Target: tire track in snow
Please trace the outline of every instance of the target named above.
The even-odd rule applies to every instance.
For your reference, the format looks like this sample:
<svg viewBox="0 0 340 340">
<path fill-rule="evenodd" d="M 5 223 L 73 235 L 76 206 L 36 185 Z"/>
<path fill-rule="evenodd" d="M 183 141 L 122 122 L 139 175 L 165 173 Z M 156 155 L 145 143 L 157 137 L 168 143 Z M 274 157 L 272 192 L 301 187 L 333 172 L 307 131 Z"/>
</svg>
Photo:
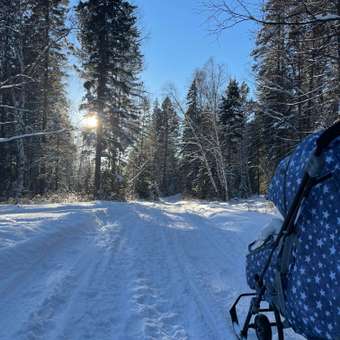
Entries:
<svg viewBox="0 0 340 340">
<path fill-rule="evenodd" d="M 183 232 L 183 236 L 178 233 L 167 233 L 172 236 L 173 251 L 170 252 L 177 260 L 178 265 L 182 272 L 181 276 L 186 278 L 196 299 L 198 306 L 201 306 L 207 319 L 206 322 L 213 331 L 213 335 L 204 336 L 204 338 L 229 339 L 233 336 L 232 327 L 227 314 L 230 306 L 236 296 L 235 290 L 240 288 L 240 282 L 244 281 L 244 286 L 247 290 L 245 283 L 245 275 L 240 265 L 238 256 L 244 257 L 244 252 L 238 243 L 246 243 L 241 237 L 239 242 L 234 243 L 237 238 L 234 231 L 228 230 L 222 230 L 205 216 L 205 208 L 198 211 L 194 209 L 179 209 L 178 213 L 173 213 L 169 208 L 169 213 L 165 213 L 169 216 L 169 224 L 180 227 L 186 224 L 194 231 Z M 237 218 L 230 216 L 231 221 L 237 225 Z M 242 219 L 249 220 L 246 214 Z M 232 251 L 237 248 L 237 253 Z M 205 301 L 210 301 L 209 305 Z"/>
<path fill-rule="evenodd" d="M 67 230 L 66 231 L 64 225 L 68 226 L 72 218 L 72 214 L 62 218 L 50 222 L 54 227 L 51 232 L 44 234 L 40 237 L 37 237 L 32 240 L 24 241 L 20 242 L 13 247 L 9 247 L 0 249 L 0 280 L 4 283 L 1 287 L 2 292 L 0 293 L 6 296 L 14 291 L 16 284 L 25 283 L 33 270 L 44 262 L 47 256 L 51 257 L 59 254 L 62 247 L 67 243 L 73 243 L 82 239 L 84 233 L 89 233 L 88 227 L 84 223 L 84 214 L 80 212 L 80 221 L 76 223 Z M 7 263 L 11 263 L 11 267 L 7 267 Z"/>
<path fill-rule="evenodd" d="M 140 216 L 140 222 L 133 233 L 137 236 L 137 241 L 135 249 L 135 264 L 131 267 L 133 280 L 132 278 L 128 289 L 129 295 L 129 300 L 130 316 L 127 321 L 125 329 L 123 333 L 131 335 L 131 339 L 172 339 L 183 340 L 188 339 L 186 332 L 181 324 L 180 316 L 172 307 L 168 292 L 169 279 L 171 274 L 168 264 L 168 259 L 164 251 L 163 234 L 160 225 L 145 219 L 150 209 L 139 205 L 135 210 L 136 214 Z M 130 339 L 129 335 L 125 339 Z"/>
<path fill-rule="evenodd" d="M 49 239 L 44 235 L 35 239 L 30 243 L 19 244 L 19 252 L 17 248 L 4 250 L 9 252 L 9 257 L 14 256 L 22 263 L 20 271 L 15 265 L 7 280 L 2 286 L 0 293 L 1 299 L 0 312 L 4 327 L 0 327 L 0 339 L 19 339 L 17 335 L 11 335 L 18 327 L 22 328 L 30 315 L 47 299 L 50 293 L 54 282 L 61 281 L 71 267 L 75 265 L 79 259 L 79 249 L 86 249 L 87 240 L 86 240 L 89 230 L 80 223 L 77 223 L 69 229 L 69 234 L 64 225 L 58 225 L 61 223 L 70 224 L 68 217 L 54 222 L 52 233 L 48 233 Z M 0 271 L 3 272 L 3 267 L 6 257 L 1 262 Z M 16 304 L 12 301 L 20 301 L 20 309 Z M 79 222 L 83 220 L 84 215 L 81 213 Z M 25 335 L 23 335 L 24 340 L 29 338 Z M 28 265 L 24 260 L 28 259 Z M 22 251 L 25 249 L 26 253 Z"/>
<path fill-rule="evenodd" d="M 152 207 L 153 220 L 150 222 L 154 227 L 151 238 L 152 241 L 148 241 L 148 237 L 144 237 L 146 245 L 152 244 L 155 248 L 152 248 L 152 253 L 146 255 L 148 266 L 155 269 L 157 266 L 152 260 L 152 256 L 157 259 L 160 264 L 156 282 L 165 277 L 160 284 L 162 292 L 167 296 L 172 296 L 172 307 L 179 315 L 182 319 L 184 339 L 190 338 L 209 339 L 230 339 L 225 316 L 225 312 L 221 313 L 211 306 L 205 300 L 215 301 L 213 297 L 207 290 L 204 279 L 199 280 L 195 266 L 190 265 L 192 261 L 191 257 L 186 254 L 185 248 L 194 249 L 199 245 L 191 240 L 186 240 L 186 235 L 190 235 L 194 230 L 196 226 L 191 215 L 187 215 L 182 219 L 181 214 L 169 214 L 167 206 L 161 205 L 162 211 L 157 204 L 156 209 Z M 200 240 L 207 245 L 207 241 L 200 231 L 196 230 Z M 180 231 L 179 222 L 182 226 L 183 222 L 190 231 Z M 217 271 L 221 267 L 214 262 L 214 266 Z M 151 274 L 148 275 L 155 281 L 157 276 Z M 222 329 L 217 326 L 222 324 L 226 325 Z M 187 328 L 190 330 L 187 336 L 185 329 Z M 171 224 L 176 228 L 168 228 Z M 178 339 L 175 337 L 170 337 L 170 339 Z M 139 263 L 138 268 L 143 267 Z M 149 337 L 138 337 L 143 339 Z M 176 217 L 174 219 L 168 216 Z M 187 266 L 183 265 L 185 262 Z"/>
<path fill-rule="evenodd" d="M 119 285 L 121 276 L 125 275 L 125 271 L 120 268 L 124 262 L 121 255 L 126 243 L 126 231 L 122 223 L 130 217 L 124 215 L 118 218 L 116 214 L 108 209 L 107 213 L 103 213 L 97 214 L 97 218 L 98 232 L 95 239 L 95 247 L 93 252 L 88 257 L 100 260 L 92 265 L 92 272 L 85 281 L 80 279 L 82 283 L 73 296 L 67 310 L 67 317 L 62 329 L 57 332 L 57 339 L 112 339 L 114 332 L 114 326 L 117 322 L 117 310 L 119 307 L 119 292 L 123 292 L 123 287 Z"/>
<path fill-rule="evenodd" d="M 70 318 L 65 324 L 63 331 L 58 333 L 58 339 L 64 339 L 68 337 L 72 339 L 120 339 L 121 330 L 125 323 L 124 316 L 128 309 L 127 302 L 127 294 L 125 292 L 131 279 L 131 269 L 134 265 L 132 249 L 135 247 L 136 239 L 133 226 L 135 222 L 129 209 L 123 213 L 117 214 L 116 209 L 108 209 L 107 214 L 97 214 L 99 228 L 96 243 L 100 246 L 97 254 L 93 254 L 93 257 L 98 257 L 102 259 L 88 283 L 83 285 L 76 293 L 72 300 L 77 302 L 70 306 L 68 314 Z M 122 339 L 129 339 L 125 335 Z"/>
<path fill-rule="evenodd" d="M 224 289 L 218 293 L 218 297 L 216 295 L 212 290 L 211 283 L 209 279 L 212 275 L 211 270 L 214 275 L 218 275 L 222 272 L 230 272 L 230 268 L 226 269 L 226 263 L 229 261 L 224 261 L 225 256 L 225 252 L 221 250 L 215 241 L 204 231 L 202 235 L 205 241 L 210 247 L 216 251 L 214 260 L 215 264 L 208 264 L 206 268 L 200 268 L 201 264 L 194 264 L 188 256 L 184 246 L 181 247 L 183 256 L 185 256 L 188 260 L 186 262 L 187 266 L 181 266 L 189 279 L 189 281 L 196 295 L 203 303 L 205 314 L 209 316 L 213 323 L 210 323 L 211 328 L 215 330 L 215 334 L 213 339 L 229 339 L 233 332 L 232 326 L 228 319 L 228 315 L 227 315 L 231 302 L 235 294 L 231 294 L 232 299 L 228 299 L 228 292 L 233 291 L 233 285 L 232 281 L 236 282 L 238 280 L 231 280 L 231 275 L 222 275 L 221 280 L 223 280 L 222 284 Z M 215 301 L 214 307 L 211 311 L 211 305 L 204 305 L 205 301 Z M 222 296 L 223 302 L 219 301 L 218 298 Z M 176 243 L 181 243 L 181 240 L 176 239 Z M 213 338 L 208 335 L 207 339 Z M 204 298 L 200 297 L 205 294 Z M 224 327 L 220 328 L 222 324 Z"/>
<path fill-rule="evenodd" d="M 57 321 L 58 321 L 57 315 L 63 312 L 65 307 L 72 296 L 73 291 L 77 289 L 78 284 L 75 276 L 78 271 L 83 273 L 88 271 L 87 266 L 83 260 L 83 256 L 79 256 L 78 261 L 70 268 L 66 272 L 63 271 L 60 278 L 54 278 L 52 283 L 53 287 L 43 299 L 38 306 L 35 307 L 33 311 L 29 314 L 28 319 L 24 324 L 21 330 L 17 333 L 17 337 L 21 339 L 42 339 L 51 338 L 50 334 L 54 332 L 55 328 L 58 327 Z"/>
<path fill-rule="evenodd" d="M 207 291 L 197 279 L 196 271 L 191 263 L 190 257 L 186 256 L 185 249 L 186 245 L 179 247 L 180 241 L 177 234 L 172 238 L 168 236 L 168 242 L 170 239 L 172 250 L 169 254 L 174 260 L 175 265 L 179 270 L 181 279 L 186 288 L 186 295 L 191 301 L 190 302 L 197 306 L 197 310 L 193 313 L 199 313 L 201 323 L 205 323 L 206 327 L 198 322 L 195 327 L 205 328 L 209 331 L 200 335 L 201 339 L 223 339 L 228 339 L 227 334 L 223 334 L 218 326 L 221 322 L 215 321 L 221 318 L 213 312 L 205 299 L 209 294 Z"/>
<path fill-rule="evenodd" d="M 40 302 L 35 304 L 33 310 L 28 316 L 26 322 L 24 322 L 21 330 L 17 333 L 16 338 L 25 339 L 43 339 L 56 338 L 59 328 L 64 326 L 67 310 L 71 302 L 77 301 L 77 295 L 82 286 L 89 284 L 101 266 L 106 266 L 106 262 L 108 258 L 107 254 L 112 253 L 112 250 L 117 242 L 114 238 L 107 235 L 107 232 L 102 232 L 103 225 L 97 215 L 97 232 L 86 235 L 79 239 L 80 243 L 70 244 L 68 243 L 59 248 L 59 257 L 48 257 L 44 263 L 44 268 L 53 268 L 52 272 L 47 272 L 47 286 L 42 287 L 47 293 L 36 297 L 35 299 Z M 61 267 L 56 270 L 54 263 L 64 263 Z M 104 244 L 109 245 L 108 250 L 102 251 Z M 73 261 L 67 258 L 73 252 Z M 120 234 L 116 232 L 116 237 Z M 34 274 L 37 275 L 37 270 Z"/>
</svg>

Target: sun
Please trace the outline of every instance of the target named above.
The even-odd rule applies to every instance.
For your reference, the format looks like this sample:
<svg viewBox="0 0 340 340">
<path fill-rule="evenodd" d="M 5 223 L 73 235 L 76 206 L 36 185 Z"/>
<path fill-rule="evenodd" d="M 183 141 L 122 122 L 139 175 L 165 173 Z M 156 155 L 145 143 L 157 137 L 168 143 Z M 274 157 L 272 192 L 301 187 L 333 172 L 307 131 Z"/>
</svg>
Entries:
<svg viewBox="0 0 340 340">
<path fill-rule="evenodd" d="M 94 129 L 96 128 L 98 124 L 98 120 L 96 116 L 88 116 L 83 119 L 83 124 L 85 128 L 90 129 Z"/>
</svg>

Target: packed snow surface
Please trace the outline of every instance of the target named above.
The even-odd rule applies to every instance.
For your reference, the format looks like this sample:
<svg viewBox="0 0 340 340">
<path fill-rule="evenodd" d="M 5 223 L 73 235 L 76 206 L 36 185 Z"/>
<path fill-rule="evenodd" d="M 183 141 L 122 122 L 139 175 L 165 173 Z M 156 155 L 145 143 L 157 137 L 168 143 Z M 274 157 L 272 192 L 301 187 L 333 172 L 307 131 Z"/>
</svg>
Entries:
<svg viewBox="0 0 340 340">
<path fill-rule="evenodd" d="M 173 199 L 155 203 L 138 202 L 124 203 L 96 202 L 79 204 L 19 206 L 0 205 L 0 339 L 30 340 L 47 339 L 94 340 L 123 339 L 234 339 L 227 311 L 237 295 L 248 290 L 245 279 L 245 257 L 248 243 L 254 239 L 264 225 L 269 222 L 273 215 L 272 209 L 262 199 L 231 204 L 223 203 L 211 203 Z M 302 339 L 290 332 L 287 339 Z M 245 315 L 247 307 L 245 303 L 241 308 L 241 314 Z"/>
</svg>

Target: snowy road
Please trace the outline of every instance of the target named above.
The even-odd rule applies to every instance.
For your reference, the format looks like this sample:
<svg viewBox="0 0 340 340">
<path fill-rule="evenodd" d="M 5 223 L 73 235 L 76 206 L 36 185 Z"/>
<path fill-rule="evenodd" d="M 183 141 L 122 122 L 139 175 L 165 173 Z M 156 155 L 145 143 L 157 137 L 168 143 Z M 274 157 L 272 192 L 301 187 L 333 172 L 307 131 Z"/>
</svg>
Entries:
<svg viewBox="0 0 340 340">
<path fill-rule="evenodd" d="M 248 244 L 271 217 L 263 203 L 251 202 L 235 205 L 179 201 L 159 203 L 87 203 L 74 205 L 0 206 L 0 340 L 43 339 L 99 339 L 233 339 L 227 311 L 237 294 L 247 290 L 244 271 L 244 258 Z M 288 339 L 299 339 L 292 335 Z"/>
</svg>

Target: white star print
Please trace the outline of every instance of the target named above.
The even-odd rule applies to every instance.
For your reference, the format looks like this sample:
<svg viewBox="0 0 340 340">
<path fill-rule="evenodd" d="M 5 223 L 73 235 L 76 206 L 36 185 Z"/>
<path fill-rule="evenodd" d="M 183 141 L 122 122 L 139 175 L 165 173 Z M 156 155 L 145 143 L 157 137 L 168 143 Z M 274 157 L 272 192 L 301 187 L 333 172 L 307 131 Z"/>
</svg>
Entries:
<svg viewBox="0 0 340 340">
<path fill-rule="evenodd" d="M 287 300 L 287 318 L 293 327 L 299 330 L 302 336 L 305 332 L 305 337 L 323 337 L 329 339 L 335 339 L 335 321 L 340 317 L 340 310 L 335 292 L 338 288 L 338 276 L 340 272 L 339 252 L 337 243 L 339 235 L 340 217 L 340 188 L 333 184 L 340 179 L 340 158 L 333 156 L 340 154 L 340 139 L 333 149 L 326 149 L 324 157 L 326 166 L 325 173 L 331 172 L 335 175 L 327 181 L 313 188 L 309 196 L 304 202 L 299 219 L 296 223 L 298 234 L 297 244 L 292 251 L 292 261 L 289 265 L 289 277 L 293 281 L 288 282 L 286 294 Z M 293 199 L 301 179 L 307 160 L 312 152 L 319 134 L 317 134 L 299 146 L 299 152 L 295 151 L 291 155 L 280 162 L 279 169 L 270 187 L 270 197 L 284 216 L 287 214 L 287 210 Z M 270 269 L 266 280 L 271 286 L 268 293 L 272 291 L 273 286 L 269 283 L 274 279 L 276 268 L 274 264 Z M 283 180 L 286 184 L 286 199 L 283 199 Z M 260 266 L 264 262 L 262 257 L 255 255 L 253 263 L 260 258 Z"/>
<path fill-rule="evenodd" d="M 322 239 L 318 239 L 317 241 L 317 245 L 318 247 L 322 247 L 324 243 Z"/>
<path fill-rule="evenodd" d="M 333 162 L 333 157 L 329 156 L 326 157 L 326 162 L 329 164 Z"/>
</svg>

